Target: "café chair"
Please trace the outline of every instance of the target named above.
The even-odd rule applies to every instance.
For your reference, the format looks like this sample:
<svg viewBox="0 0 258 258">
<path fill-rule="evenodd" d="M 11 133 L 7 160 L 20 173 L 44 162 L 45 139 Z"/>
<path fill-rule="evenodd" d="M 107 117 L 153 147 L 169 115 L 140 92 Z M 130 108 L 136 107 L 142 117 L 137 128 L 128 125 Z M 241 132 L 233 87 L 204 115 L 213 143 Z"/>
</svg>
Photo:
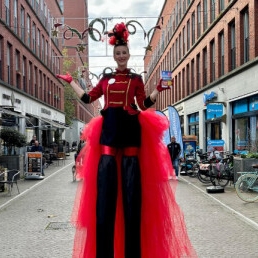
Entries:
<svg viewBox="0 0 258 258">
<path fill-rule="evenodd" d="M 18 181 L 20 178 L 20 171 L 15 169 L 14 169 L 3 172 L 0 175 L 0 185 L 5 185 L 7 186 L 9 195 L 11 196 L 13 186 L 15 183 L 18 191 L 18 195 L 20 193 L 18 185 Z"/>
<path fill-rule="evenodd" d="M 59 166 L 59 162 L 62 162 L 64 166 L 65 162 L 66 156 L 65 152 L 58 152 L 57 155 L 57 162 Z"/>
</svg>

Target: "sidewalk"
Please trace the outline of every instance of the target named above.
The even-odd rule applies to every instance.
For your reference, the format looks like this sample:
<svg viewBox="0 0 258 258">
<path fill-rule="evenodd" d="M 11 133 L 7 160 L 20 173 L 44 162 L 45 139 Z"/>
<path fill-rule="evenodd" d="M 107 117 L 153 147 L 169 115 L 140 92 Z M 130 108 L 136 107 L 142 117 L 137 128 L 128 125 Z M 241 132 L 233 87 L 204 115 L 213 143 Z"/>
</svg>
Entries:
<svg viewBox="0 0 258 258">
<path fill-rule="evenodd" d="M 232 185 L 230 185 L 226 186 L 225 189 L 224 193 L 207 193 L 206 189 L 207 187 L 212 185 L 213 184 L 205 185 L 202 183 L 196 178 L 191 178 L 187 176 L 180 176 L 179 181 L 181 180 L 186 182 L 191 186 L 197 189 L 210 198 L 211 198 L 227 209 L 233 214 L 234 214 L 243 220 L 257 229 L 258 229 L 258 202 L 252 203 L 248 203 L 241 200 L 237 195 L 235 191 L 233 183 Z"/>
<path fill-rule="evenodd" d="M 73 245 L 74 233 L 74 229 L 70 221 L 76 190 L 79 182 L 73 182 L 72 177 L 72 166 L 74 163 L 73 155 L 67 157 L 65 164 L 57 166 L 53 164 L 45 170 L 46 177 L 42 180 L 20 180 L 19 184 L 21 193 L 17 195 L 17 189 L 14 187 L 12 196 L 8 197 L 5 193 L 0 193 L 0 212 L 1 244 L 0 257 L 23 258 L 71 258 Z M 215 194 L 208 194 L 205 187 L 198 179 L 180 175 L 177 187 L 176 198 L 180 206 L 184 213 L 190 237 L 195 248 L 200 258 L 216 258 L 243 257 L 250 258 L 257 257 L 257 211 L 258 203 L 244 203 L 237 197 L 233 186 L 227 186 L 225 193 Z M 249 245 L 243 245 L 243 239 Z M 221 248 L 222 241 L 225 248 Z M 173 186 L 172 180 L 170 185 Z"/>
<path fill-rule="evenodd" d="M 70 156 L 66 156 L 66 159 L 64 164 L 60 161 L 59 166 L 56 160 L 50 165 L 46 168 L 44 169 L 45 177 L 44 179 L 40 180 L 35 180 L 33 179 L 29 180 L 23 179 L 23 178 L 18 181 L 18 186 L 20 191 L 19 195 L 17 189 L 16 185 L 13 185 L 12 193 L 10 197 L 8 193 L 9 192 L 0 192 L 0 210 L 6 205 L 7 205 L 15 199 L 17 199 L 24 194 L 30 189 L 38 185 L 39 184 L 43 183 L 48 180 L 48 178 L 56 172 L 61 169 L 63 169 L 68 166 L 70 166 L 74 164 L 74 153 L 76 152 L 72 152 L 71 151 Z M 72 180 L 72 171 L 70 168 L 71 178 L 71 182 Z"/>
</svg>

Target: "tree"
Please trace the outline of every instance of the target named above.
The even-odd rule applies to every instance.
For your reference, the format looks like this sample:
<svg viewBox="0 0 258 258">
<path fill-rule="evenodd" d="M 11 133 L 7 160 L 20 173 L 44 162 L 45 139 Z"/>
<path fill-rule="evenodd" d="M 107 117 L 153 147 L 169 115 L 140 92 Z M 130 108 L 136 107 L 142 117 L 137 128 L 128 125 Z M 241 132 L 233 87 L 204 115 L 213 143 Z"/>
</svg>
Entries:
<svg viewBox="0 0 258 258">
<path fill-rule="evenodd" d="M 10 155 L 14 152 L 15 154 L 15 147 L 21 147 L 26 146 L 26 142 L 27 143 L 25 135 L 22 134 L 18 131 L 8 127 L 4 127 L 6 128 L 1 129 L 0 133 L 0 137 L 3 141 L 4 142 L 4 146 L 7 147 L 8 153 Z"/>
<path fill-rule="evenodd" d="M 70 85 L 71 84 L 65 83 L 64 94 L 64 102 L 65 120 L 66 124 L 71 125 L 75 116 L 75 109 L 74 102 L 77 98 L 77 96 L 76 94 Z M 65 47 L 62 52 L 63 56 L 64 56 L 63 63 L 63 71 L 64 73 L 68 72 L 70 68 L 75 62 L 73 58 L 69 58 L 68 55 L 68 51 Z M 74 77 L 72 78 L 77 78 L 79 72 L 75 71 L 70 74 Z"/>
</svg>

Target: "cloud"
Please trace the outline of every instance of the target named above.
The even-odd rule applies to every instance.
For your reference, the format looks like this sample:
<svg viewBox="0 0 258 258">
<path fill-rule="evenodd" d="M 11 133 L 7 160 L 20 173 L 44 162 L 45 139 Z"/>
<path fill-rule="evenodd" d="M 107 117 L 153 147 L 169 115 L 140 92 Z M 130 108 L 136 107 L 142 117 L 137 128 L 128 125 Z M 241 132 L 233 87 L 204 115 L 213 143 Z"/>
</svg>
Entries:
<svg viewBox="0 0 258 258">
<path fill-rule="evenodd" d="M 151 2 L 148 0 L 143 0 L 119 1 L 89 0 L 88 5 L 89 21 L 98 18 L 110 18 L 105 20 L 107 26 L 106 30 L 112 29 L 117 22 L 127 22 L 130 20 L 135 20 L 142 24 L 145 31 L 147 31 L 151 28 L 156 25 L 160 13 L 163 6 L 164 0 L 161 5 L 159 0 Z M 89 56 L 90 64 L 89 62 L 90 71 L 96 74 L 100 74 L 106 66 L 115 68 L 116 64 L 112 58 L 113 48 L 105 42 L 94 42 L 89 38 Z M 130 35 L 129 42 L 131 57 L 128 63 L 128 67 L 131 67 L 138 72 L 143 71 L 143 59 L 145 51 L 144 47 L 146 47 L 148 43 L 144 36 L 143 29 L 136 25 L 137 30 L 135 35 Z"/>
</svg>

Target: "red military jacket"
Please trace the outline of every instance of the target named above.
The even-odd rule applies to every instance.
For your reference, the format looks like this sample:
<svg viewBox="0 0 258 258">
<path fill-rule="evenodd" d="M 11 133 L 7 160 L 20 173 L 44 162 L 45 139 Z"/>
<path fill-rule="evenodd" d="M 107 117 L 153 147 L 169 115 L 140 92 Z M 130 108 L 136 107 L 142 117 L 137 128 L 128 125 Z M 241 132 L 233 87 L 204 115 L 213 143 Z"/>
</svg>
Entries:
<svg viewBox="0 0 258 258">
<path fill-rule="evenodd" d="M 138 105 L 141 110 L 145 110 L 154 104 L 149 97 L 147 99 L 144 89 L 144 84 L 140 75 L 130 72 L 130 69 L 127 69 L 123 71 L 115 70 L 117 71 L 113 73 L 105 74 L 98 83 L 88 94 L 84 94 L 81 99 L 86 103 L 90 103 L 94 101 L 104 95 L 104 110 L 110 107 L 122 107 L 127 110 L 129 114 L 135 114 L 139 112 L 135 107 L 135 96 Z"/>
</svg>

